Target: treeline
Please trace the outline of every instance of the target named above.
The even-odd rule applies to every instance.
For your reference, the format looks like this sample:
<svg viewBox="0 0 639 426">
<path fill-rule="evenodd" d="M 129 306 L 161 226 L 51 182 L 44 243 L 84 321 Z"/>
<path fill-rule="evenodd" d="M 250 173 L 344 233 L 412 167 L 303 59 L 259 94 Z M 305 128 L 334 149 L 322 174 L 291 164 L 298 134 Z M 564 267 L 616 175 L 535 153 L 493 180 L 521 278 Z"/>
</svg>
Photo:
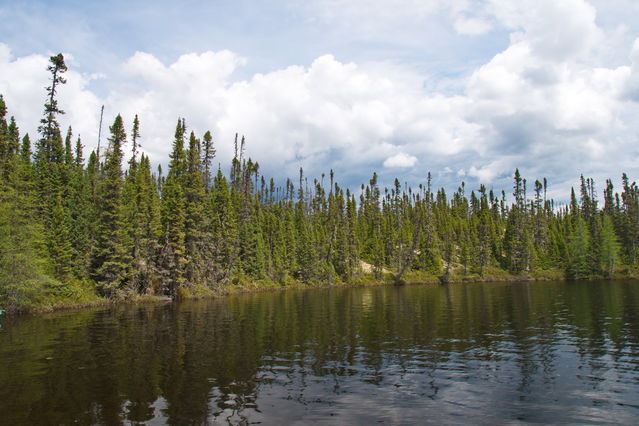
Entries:
<svg viewBox="0 0 639 426">
<path fill-rule="evenodd" d="M 529 184 L 515 171 L 513 203 L 507 202 L 505 191 L 497 194 L 483 186 L 468 195 L 464 183 L 450 196 L 442 189 L 433 191 L 430 178 L 417 188 L 403 187 L 396 178 L 393 188 L 380 188 L 375 173 L 356 195 L 335 182 L 333 174 L 309 181 L 300 169 L 299 179 L 280 186 L 260 174 L 259 164 L 246 157 L 244 138 L 235 140 L 235 153 L 228 175 L 212 166 L 216 151 L 210 131 L 200 137 L 188 131 L 185 119 L 178 119 L 167 172 L 153 169 L 148 157 L 140 151 L 141 127 L 137 115 L 129 130 L 119 114 L 111 124 L 106 146 L 93 151 L 85 162 L 82 141 L 69 128 L 64 137 L 57 118 L 64 113 L 58 106 L 57 93 L 64 81 L 65 64 L 62 54 L 50 58 L 51 79 L 35 146 L 27 133 L 23 138 L 0 95 L 0 305 L 12 309 L 27 308 L 49 297 L 72 298 L 85 291 L 110 298 L 150 294 L 178 297 L 209 291 L 222 291 L 231 285 L 249 282 L 289 283 L 351 283 L 367 271 L 378 278 L 390 271 L 395 278 L 435 276 L 446 282 L 453 276 L 480 278 L 503 270 L 519 276 L 542 270 L 562 270 L 567 278 L 612 277 L 619 265 L 635 266 L 639 236 L 639 189 L 624 173 L 621 193 L 615 192 L 611 180 L 606 182 L 602 208 L 597 200 L 594 181 L 582 177 L 578 197 L 573 189 L 568 206 L 559 207 L 546 197 L 546 179 Z"/>
</svg>

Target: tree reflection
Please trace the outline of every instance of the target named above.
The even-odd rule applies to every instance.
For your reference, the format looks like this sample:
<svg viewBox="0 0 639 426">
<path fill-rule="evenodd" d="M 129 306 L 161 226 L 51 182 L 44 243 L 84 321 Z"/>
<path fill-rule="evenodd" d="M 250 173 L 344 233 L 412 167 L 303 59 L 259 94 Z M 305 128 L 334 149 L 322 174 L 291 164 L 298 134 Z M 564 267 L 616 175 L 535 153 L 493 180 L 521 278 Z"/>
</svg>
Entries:
<svg viewBox="0 0 639 426">
<path fill-rule="evenodd" d="M 409 408 L 428 402 L 473 401 L 480 406 L 501 399 L 526 412 L 529 420 L 540 415 L 516 405 L 522 401 L 543 403 L 563 397 L 556 392 L 581 386 L 607 394 L 611 376 L 636 394 L 637 378 L 639 287 L 636 282 L 532 283 L 389 287 L 297 291 L 232 296 L 217 300 L 189 301 L 173 305 L 153 304 L 78 311 L 7 320 L 0 336 L 0 407 L 4 424 L 98 424 L 143 423 L 156 419 L 170 424 L 247 423 L 271 418 L 275 406 L 283 404 L 290 408 L 289 416 L 343 409 L 344 401 L 380 400 Z M 493 396 L 474 392 L 484 386 Z"/>
</svg>

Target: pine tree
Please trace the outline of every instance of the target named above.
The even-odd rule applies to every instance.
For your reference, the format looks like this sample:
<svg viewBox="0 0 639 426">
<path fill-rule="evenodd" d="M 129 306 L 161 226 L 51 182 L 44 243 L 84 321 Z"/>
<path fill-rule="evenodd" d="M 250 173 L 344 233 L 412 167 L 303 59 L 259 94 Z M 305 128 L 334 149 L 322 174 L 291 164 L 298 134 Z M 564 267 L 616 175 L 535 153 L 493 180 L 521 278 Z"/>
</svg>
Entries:
<svg viewBox="0 0 639 426">
<path fill-rule="evenodd" d="M 44 229 L 39 220 L 36 201 L 37 195 L 33 182 L 28 180 L 27 174 L 23 174 L 26 168 L 24 165 L 9 177 L 0 177 L 0 305 L 5 309 L 15 311 L 38 307 L 50 288 L 59 284 L 50 275 L 52 267 L 49 258 L 49 252 L 45 244 L 45 234 Z"/>
<path fill-rule="evenodd" d="M 11 173 L 14 162 L 12 160 L 11 146 L 12 134 L 10 133 L 16 132 L 10 130 L 6 120 L 7 108 L 3 98 L 0 94 L 0 179 L 7 179 Z"/>
<path fill-rule="evenodd" d="M 530 269 L 532 253 L 532 247 L 529 229 L 528 218 L 528 214 L 525 201 L 525 180 L 522 179 L 518 169 L 516 169 L 514 177 L 514 192 L 515 202 L 508 213 L 506 232 L 504 238 L 504 250 L 506 254 L 504 261 L 506 269 L 514 273 L 521 273 Z"/>
<path fill-rule="evenodd" d="M 622 245 L 627 262 L 631 265 L 635 265 L 637 258 L 637 245 L 639 241 L 639 189 L 635 182 L 629 183 L 629 177 L 624 173 L 622 179 L 623 191 L 621 195 L 622 205 L 619 220 L 619 228 Z"/>
<path fill-rule="evenodd" d="M 43 226 L 36 207 L 38 198 L 29 157 L 23 158 L 19 153 L 19 132 L 17 124 L 13 118 L 6 122 L 7 107 L 0 94 L 0 306 L 10 310 L 19 310 L 37 306 L 47 293 L 60 284 L 50 276 L 56 272 L 50 258 Z M 62 259 L 59 264 L 68 264 L 64 260 L 66 252 L 62 250 Z"/>
<path fill-rule="evenodd" d="M 40 180 L 40 185 L 43 195 L 47 199 L 52 200 L 49 204 L 51 208 L 62 187 L 62 170 L 60 165 L 64 162 L 64 149 L 57 116 L 65 113 L 58 106 L 58 102 L 56 97 L 59 85 L 66 84 L 66 79 L 62 76 L 67 70 L 63 55 L 59 54 L 50 58 L 50 64 L 47 69 L 51 74 L 51 85 L 47 87 L 47 100 L 44 106 L 44 115 L 40 122 L 39 131 L 42 137 L 38 142 L 36 157 L 36 162 Z"/>
<path fill-rule="evenodd" d="M 205 212 L 206 208 L 206 198 L 200 152 L 200 144 L 192 131 L 189 140 L 189 147 L 187 153 L 187 167 L 184 185 L 185 207 L 186 212 L 185 221 L 185 243 L 187 264 L 185 273 L 186 283 L 191 284 L 202 283 L 205 278 L 204 272 L 205 252 L 204 248 L 205 240 L 210 237 L 205 233 L 208 227 L 207 222 L 208 218 Z"/>
<path fill-rule="evenodd" d="M 84 169 L 84 161 L 82 155 L 83 147 L 79 136 L 75 145 L 75 150 L 68 168 L 69 181 L 66 199 L 64 205 L 68 215 L 68 223 L 71 245 L 73 249 L 73 267 L 74 275 L 79 278 L 87 278 L 90 272 L 91 256 L 91 251 L 93 243 L 93 235 L 91 231 L 96 215 L 96 208 L 90 186 L 89 175 Z"/>
<path fill-rule="evenodd" d="M 122 149 L 127 140 L 121 117 L 115 117 L 103 164 L 98 153 L 92 151 L 85 169 L 81 138 L 74 145 L 71 126 L 63 139 L 57 119 L 63 112 L 56 101 L 66 67 L 61 54 L 50 61 L 51 80 L 39 129 L 40 135 L 33 154 L 29 135 L 21 139 L 16 119 L 9 117 L 4 99 L 0 94 L 0 303 L 16 308 L 67 293 L 78 280 L 93 281 L 100 294 L 109 297 L 154 293 L 182 297 L 205 286 L 216 291 L 248 281 L 271 280 L 286 285 L 291 281 L 329 284 L 352 281 L 368 262 L 378 279 L 385 267 L 397 272 L 398 282 L 408 269 L 441 276 L 443 282 L 459 274 L 484 273 L 499 265 L 514 274 L 549 268 L 565 269 L 567 278 L 584 279 L 594 276 L 613 276 L 617 265 L 634 266 L 638 258 L 639 226 L 639 187 L 624 173 L 621 193 L 615 193 L 612 181 L 606 181 L 601 210 L 597 202 L 594 180 L 580 176 L 579 197 L 572 189 L 568 205 L 560 207 L 547 198 L 547 179 L 535 181 L 533 199 L 527 199 L 527 181 L 515 170 L 512 202 L 483 186 L 467 195 L 464 181 L 449 200 L 444 189 L 432 192 L 431 177 L 417 191 L 396 179 L 391 187 L 381 188 L 376 172 L 362 188 L 358 203 L 354 194 L 340 187 L 330 170 L 330 184 L 325 186 L 325 175 L 309 180 L 300 168 L 299 186 L 288 180 L 282 188 L 260 174 L 260 165 L 245 155 L 245 138 L 235 139 L 235 153 L 227 179 L 220 167 L 213 178 L 210 168 L 216 152 L 210 131 L 205 133 L 201 143 L 192 131 L 185 149 L 186 123 L 178 119 L 168 173 L 152 175 L 149 157 L 139 152 L 140 123 L 136 114 L 131 133 L 132 151 L 126 173 L 122 168 Z"/>
<path fill-rule="evenodd" d="M 493 256 L 492 250 L 495 243 L 495 227 L 488 203 L 485 186 L 481 185 L 480 192 L 479 209 L 477 213 L 478 218 L 476 223 L 478 247 L 477 250 L 477 257 L 479 268 L 479 272 L 480 276 L 483 276 L 485 267 L 489 265 Z"/>
<path fill-rule="evenodd" d="M 301 200 L 297 203 L 295 211 L 296 243 L 297 253 L 296 251 L 297 265 L 297 269 L 294 275 L 303 282 L 308 283 L 312 281 L 315 277 L 317 257 L 313 232 L 311 227 L 304 212 L 304 202 Z"/>
<path fill-rule="evenodd" d="M 206 275 L 210 278 L 212 284 L 218 286 L 228 284 L 236 270 L 239 251 L 237 224 L 237 214 L 232 199 L 228 182 L 219 168 L 213 183 L 210 205 L 211 217 L 209 233 L 213 236 L 208 245 L 208 258 Z"/>
<path fill-rule="evenodd" d="M 176 128 L 168 174 L 162 188 L 161 212 L 163 233 L 162 252 L 162 273 L 164 277 L 166 293 L 172 297 L 178 297 L 178 289 L 186 284 L 185 271 L 187 262 L 186 251 L 186 200 L 184 194 L 184 185 L 187 166 L 186 153 L 184 149 L 184 136 L 185 126 L 183 120 L 178 120 Z"/>
<path fill-rule="evenodd" d="M 40 192 L 41 214 L 48 232 L 47 238 L 51 241 L 58 237 L 51 234 L 53 230 L 52 224 L 53 216 L 53 211 L 56 207 L 58 196 L 63 197 L 65 193 L 67 181 L 64 162 L 65 152 L 57 116 L 65 113 L 58 106 L 56 97 L 59 86 L 67 82 L 62 75 L 67 69 L 62 54 L 50 57 L 50 64 L 47 69 L 51 74 L 51 85 L 47 87 L 47 99 L 44 105 L 44 115 L 40 122 L 39 130 L 41 137 L 38 142 L 35 158 L 35 167 L 37 178 L 37 187 Z M 54 247 L 50 243 L 48 247 Z"/>
<path fill-rule="evenodd" d="M 360 216 L 362 220 L 359 222 L 360 226 L 360 232 L 359 232 L 362 250 L 362 257 L 373 265 L 375 275 L 379 278 L 382 272 L 384 257 L 384 249 L 382 241 L 382 224 L 380 208 L 380 191 L 377 182 L 377 174 L 374 172 L 368 186 L 362 188 L 363 192 L 360 202 Z"/>
<path fill-rule="evenodd" d="M 31 148 L 31 143 L 30 138 L 28 133 L 23 137 L 22 142 L 20 155 L 22 162 L 26 164 L 31 162 L 32 153 Z"/>
<path fill-rule="evenodd" d="M 74 154 L 72 146 L 72 136 L 73 134 L 71 126 L 69 126 L 67 132 L 65 139 L 64 158 L 64 165 L 71 166 L 74 162 Z"/>
<path fill-rule="evenodd" d="M 126 206 L 126 214 L 131 234 L 133 265 L 131 289 L 140 294 L 144 294 L 153 291 L 152 284 L 155 276 L 156 266 L 156 253 L 158 249 L 158 242 L 161 232 L 159 198 L 156 187 L 155 180 L 151 174 L 151 166 L 148 158 L 142 153 L 139 163 L 135 168 L 133 179 L 125 183 L 125 192 L 129 199 Z"/>
<path fill-rule="evenodd" d="M 134 118 L 133 127 L 131 132 L 132 150 L 132 160 L 136 160 L 139 148 L 140 148 L 139 140 L 140 136 L 140 124 L 137 113 Z"/>
<path fill-rule="evenodd" d="M 63 75 L 67 70 L 62 53 L 50 57 L 50 63 L 47 69 L 51 74 L 51 85 L 46 88 L 48 100 L 45 104 L 45 113 L 41 121 L 40 131 L 43 137 L 43 143 L 45 144 L 53 140 L 56 135 L 56 128 L 59 132 L 59 125 L 56 116 L 60 114 L 64 114 L 64 111 L 59 108 L 56 97 L 58 85 L 67 83 Z M 45 145 L 45 151 L 50 152 L 46 149 Z"/>
<path fill-rule="evenodd" d="M 211 169 L 212 161 L 216 154 L 216 150 L 214 146 L 212 136 L 210 131 L 208 131 L 203 135 L 202 164 L 204 183 L 205 189 L 208 191 L 211 184 Z"/>
<path fill-rule="evenodd" d="M 589 277 L 591 272 L 589 258 L 589 251 L 590 239 L 586 224 L 583 218 L 578 214 L 574 221 L 573 227 L 568 244 L 568 251 L 567 276 L 571 279 L 585 279 Z"/>
<path fill-rule="evenodd" d="M 602 218 L 602 225 L 600 235 L 599 233 L 601 251 L 600 260 L 600 270 L 605 277 L 612 278 L 613 276 L 614 270 L 619 258 L 620 245 L 614 230 L 612 219 L 608 215 L 604 214 Z"/>
<path fill-rule="evenodd" d="M 71 244 L 71 236 L 68 227 L 66 213 L 60 195 L 58 194 L 52 213 L 49 236 L 47 243 L 53 266 L 53 273 L 56 278 L 64 280 L 69 278 L 72 270 L 73 254 L 73 250 Z"/>
<path fill-rule="evenodd" d="M 101 294 L 108 297 L 114 297 L 119 295 L 121 290 L 125 289 L 131 277 L 131 255 L 132 245 L 122 203 L 123 182 L 122 161 L 123 156 L 122 147 L 127 140 L 122 118 L 118 115 L 110 128 L 109 148 L 106 153 L 104 167 L 103 176 L 98 183 L 97 191 L 98 213 L 98 226 L 96 240 L 96 246 L 92 266 L 92 276 L 98 283 Z"/>
</svg>

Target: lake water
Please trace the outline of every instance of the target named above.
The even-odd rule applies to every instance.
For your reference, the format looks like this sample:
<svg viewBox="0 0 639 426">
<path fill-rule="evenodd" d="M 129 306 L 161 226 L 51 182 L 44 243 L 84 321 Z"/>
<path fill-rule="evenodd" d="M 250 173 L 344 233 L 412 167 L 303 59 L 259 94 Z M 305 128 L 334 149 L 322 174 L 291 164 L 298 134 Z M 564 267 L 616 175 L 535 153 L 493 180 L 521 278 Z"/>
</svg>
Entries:
<svg viewBox="0 0 639 426">
<path fill-rule="evenodd" d="M 14 425 L 65 424 L 314 424 L 423 424 L 604 423 L 639 424 L 639 281 L 600 282 L 495 283 L 286 291 L 240 295 L 174 304 L 148 304 L 63 312 L 34 317 L 3 318 L 0 333 L 0 424 Z"/>
</svg>

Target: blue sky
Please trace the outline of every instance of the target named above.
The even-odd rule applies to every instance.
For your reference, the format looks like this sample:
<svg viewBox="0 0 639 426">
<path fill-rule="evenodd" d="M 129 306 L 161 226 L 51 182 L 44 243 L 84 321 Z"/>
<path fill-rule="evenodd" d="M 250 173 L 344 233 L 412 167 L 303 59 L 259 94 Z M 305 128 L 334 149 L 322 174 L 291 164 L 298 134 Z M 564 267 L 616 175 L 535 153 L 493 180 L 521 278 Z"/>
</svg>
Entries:
<svg viewBox="0 0 639 426">
<path fill-rule="evenodd" d="M 214 132 L 223 166 L 229 160 L 234 132 L 247 135 L 249 154 L 259 160 L 265 173 L 284 179 L 303 166 L 312 177 L 334 168 L 340 181 L 352 186 L 367 181 L 374 169 L 388 183 L 396 176 L 414 185 L 424 182 L 427 171 L 433 171 L 435 184 L 454 187 L 464 179 L 472 190 L 481 182 L 508 190 L 513 169 L 518 166 L 530 180 L 547 176 L 557 197 L 563 198 L 582 172 L 603 185 L 604 178 L 618 179 L 622 171 L 636 176 L 639 153 L 636 101 L 639 97 L 638 1 L 564 0 L 448 0 L 330 0 L 240 1 L 104 1 L 0 1 L 0 89 L 23 131 L 35 132 L 44 96 L 47 56 L 62 51 L 67 56 L 69 84 L 59 94 L 67 114 L 62 121 L 81 134 L 89 150 L 96 143 L 99 106 L 104 104 L 107 122 L 120 112 L 129 123 L 137 112 L 142 121 L 143 147 L 155 162 L 166 162 L 175 121 L 184 115 L 190 128 L 200 135 L 209 128 Z"/>
<path fill-rule="evenodd" d="M 10 46 L 14 55 L 19 56 L 43 52 L 63 51 L 72 53 L 80 70 L 106 72 L 138 51 L 149 52 L 165 63 L 171 63 L 184 53 L 194 52 L 230 50 L 248 58 L 247 65 L 238 71 L 236 78 L 249 77 L 255 73 L 266 73 L 291 65 L 308 65 L 320 55 L 331 54 L 341 61 L 369 62 L 373 61 L 403 64 L 435 78 L 452 78 L 471 71 L 473 65 L 478 66 L 507 46 L 509 33 L 500 28 L 477 37 L 457 34 L 448 21 L 445 10 L 436 11 L 425 19 L 399 22 L 403 16 L 377 28 L 379 16 L 345 16 L 341 19 L 325 12 L 332 7 L 330 3 L 295 1 L 161 1 L 121 1 L 102 2 L 84 1 L 12 1 L 1 8 L 4 25 L 0 32 L 3 41 Z"/>
</svg>

